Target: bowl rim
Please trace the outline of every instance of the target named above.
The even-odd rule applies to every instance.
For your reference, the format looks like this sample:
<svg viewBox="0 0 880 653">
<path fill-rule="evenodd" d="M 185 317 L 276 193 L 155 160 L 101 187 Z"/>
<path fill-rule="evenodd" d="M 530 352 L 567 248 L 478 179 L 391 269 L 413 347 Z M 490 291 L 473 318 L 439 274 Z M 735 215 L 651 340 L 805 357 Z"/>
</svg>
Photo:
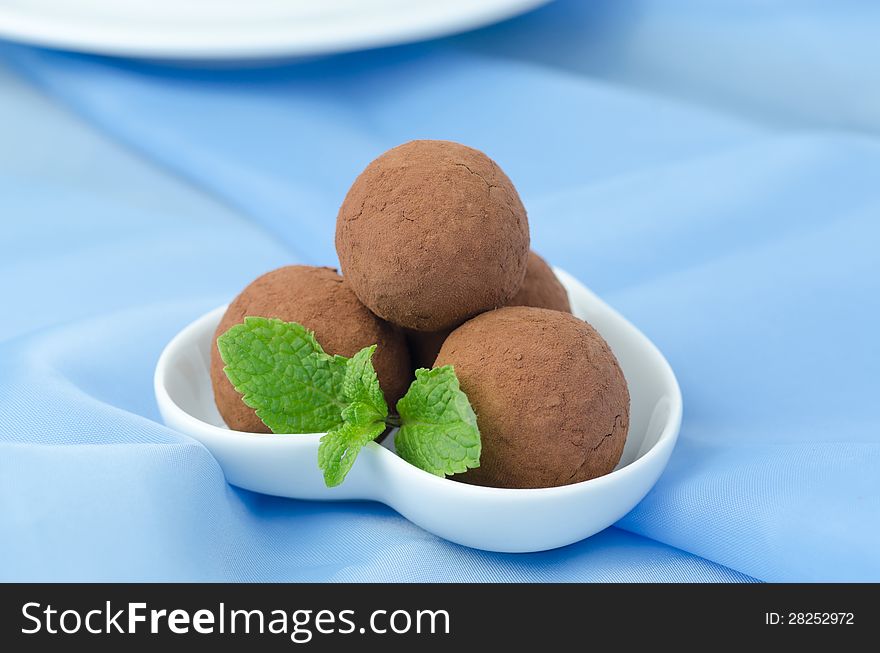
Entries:
<svg viewBox="0 0 880 653">
<path fill-rule="evenodd" d="M 620 481 L 639 473 L 658 457 L 670 453 L 679 433 L 683 410 L 682 394 L 676 377 L 669 363 L 653 342 L 620 314 L 570 275 L 554 267 L 569 292 L 573 287 L 602 303 L 603 307 L 628 328 L 633 336 L 641 341 L 641 345 L 649 349 L 660 364 L 664 385 L 668 386 L 671 399 L 668 418 L 656 440 L 646 452 L 628 464 L 596 478 L 560 486 L 537 488 L 502 488 L 467 484 L 431 474 L 414 466 L 377 442 L 369 442 L 365 448 L 373 451 L 373 455 L 390 456 L 400 465 L 418 476 L 424 483 L 442 483 L 447 490 L 498 496 L 564 496 Z M 167 410 L 174 413 L 175 421 L 191 424 L 193 429 L 182 433 L 198 441 L 210 450 L 193 432 L 206 431 L 215 437 L 225 439 L 231 443 L 239 441 L 258 446 L 276 446 L 277 438 L 301 440 L 303 444 L 316 446 L 324 433 L 272 434 L 237 431 L 208 423 L 187 412 L 174 400 L 165 383 L 168 372 L 184 342 L 203 329 L 206 322 L 215 321 L 226 310 L 227 304 L 217 307 L 203 314 L 185 326 L 164 347 L 158 359 L 154 374 L 154 390 L 161 414 Z"/>
</svg>

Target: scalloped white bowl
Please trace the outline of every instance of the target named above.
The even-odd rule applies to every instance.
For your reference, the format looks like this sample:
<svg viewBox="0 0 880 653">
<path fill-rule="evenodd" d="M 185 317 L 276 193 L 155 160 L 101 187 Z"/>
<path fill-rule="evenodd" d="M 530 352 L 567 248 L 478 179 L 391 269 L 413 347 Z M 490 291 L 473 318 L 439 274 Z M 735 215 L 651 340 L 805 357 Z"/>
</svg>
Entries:
<svg viewBox="0 0 880 653">
<path fill-rule="evenodd" d="M 564 546 L 595 534 L 622 518 L 647 494 L 665 468 L 678 435 L 682 412 L 682 398 L 674 373 L 658 349 L 632 325 L 566 272 L 555 270 L 568 292 L 574 313 L 594 326 L 606 339 L 618 359 L 628 383 L 631 399 L 630 428 L 621 461 L 614 471 L 602 477 L 567 486 L 539 489 L 505 489 L 480 487 L 433 476 L 408 464 L 393 452 L 393 438 L 365 446 L 342 486 L 327 489 L 317 465 L 317 450 L 321 434 L 266 435 L 231 431 L 225 426 L 215 407 L 209 372 L 211 337 L 226 307 L 220 307 L 196 320 L 175 336 L 160 355 L 153 380 L 159 408 L 166 425 L 200 441 L 218 461 L 229 483 L 252 491 L 289 498 L 319 500 L 370 500 L 383 502 L 425 530 L 462 545 L 499 552 L 533 552 Z"/>
</svg>

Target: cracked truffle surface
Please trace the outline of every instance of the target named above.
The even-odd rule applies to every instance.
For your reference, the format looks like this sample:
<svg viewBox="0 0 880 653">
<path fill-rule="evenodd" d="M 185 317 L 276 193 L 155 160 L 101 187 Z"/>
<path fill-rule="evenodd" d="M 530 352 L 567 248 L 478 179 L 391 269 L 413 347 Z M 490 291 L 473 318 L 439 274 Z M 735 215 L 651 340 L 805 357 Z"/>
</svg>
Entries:
<svg viewBox="0 0 880 653">
<path fill-rule="evenodd" d="M 604 339 L 587 323 L 564 312 L 528 307 L 507 307 L 479 315 L 451 333 L 442 346 L 434 367 L 451 364 L 476 413 L 482 441 L 481 466 L 452 478 L 479 485 L 509 488 L 536 488 L 566 485 L 601 476 L 613 470 L 622 453 L 629 424 L 629 395 L 626 381 L 616 359 Z"/>
<path fill-rule="evenodd" d="M 342 204 L 337 218 L 336 247 L 345 278 L 359 299 L 377 315 L 397 325 L 420 331 L 439 331 L 457 326 L 474 315 L 507 304 L 520 288 L 525 275 L 529 248 L 529 232 L 526 212 L 512 183 L 496 163 L 480 151 L 453 142 L 420 140 L 395 147 L 371 162 L 353 183 Z"/>
<path fill-rule="evenodd" d="M 253 409 L 245 405 L 223 371 L 223 363 L 216 345 L 216 339 L 234 325 L 242 322 L 246 316 L 257 316 L 298 322 L 314 332 L 318 341 L 327 353 L 350 357 L 365 346 L 377 344 L 373 362 L 387 401 L 391 409 L 408 388 L 411 375 L 409 355 L 403 332 L 378 318 L 362 305 L 340 275 L 332 267 L 286 266 L 263 275 L 246 287 L 231 303 L 216 330 L 211 355 L 210 373 L 217 407 L 226 424 L 233 430 L 266 433 L 270 431 L 256 415 Z"/>
<path fill-rule="evenodd" d="M 530 251 L 525 278 L 519 291 L 507 305 L 512 306 L 529 306 L 572 313 L 567 292 L 549 265 L 535 251 Z M 409 345 L 412 362 L 415 368 L 431 368 L 445 340 L 452 330 L 448 330 L 433 332 L 420 332 L 406 329 L 406 337 Z"/>
</svg>

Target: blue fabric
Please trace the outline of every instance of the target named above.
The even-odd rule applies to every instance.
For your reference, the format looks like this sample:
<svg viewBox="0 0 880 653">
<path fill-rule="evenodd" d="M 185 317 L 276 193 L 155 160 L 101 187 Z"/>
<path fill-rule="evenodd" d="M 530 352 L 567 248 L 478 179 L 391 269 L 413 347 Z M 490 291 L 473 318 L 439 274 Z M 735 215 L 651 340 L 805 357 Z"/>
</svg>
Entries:
<svg viewBox="0 0 880 653">
<path fill-rule="evenodd" d="M 861 2 L 561 2 L 495 28 L 436 42 L 252 70 L 187 70 L 4 46 L 3 60 L 29 82 L 86 120 L 80 126 L 61 112 L 0 109 L 8 144 L 0 154 L 0 295 L 5 306 L 0 333 L 0 578 L 7 580 L 591 580 L 735 581 L 880 580 L 880 417 L 878 413 L 880 286 L 880 40 L 880 8 Z M 681 437 L 666 473 L 645 500 L 613 528 L 565 549 L 532 555 L 500 555 L 466 549 L 430 536 L 379 504 L 311 504 L 261 496 L 229 487 L 206 449 L 159 423 L 150 377 L 161 346 L 189 320 L 232 296 L 258 273 L 289 261 L 335 264 L 332 236 L 337 207 L 355 174 L 380 151 L 411 138 L 449 138 L 484 149 L 499 161 L 517 185 L 529 210 L 535 249 L 579 277 L 646 332 L 666 354 L 680 378 L 686 405 Z M 153 168 L 117 147 L 114 140 L 154 164 Z M 17 87 L 0 76 L 0 91 Z"/>
</svg>

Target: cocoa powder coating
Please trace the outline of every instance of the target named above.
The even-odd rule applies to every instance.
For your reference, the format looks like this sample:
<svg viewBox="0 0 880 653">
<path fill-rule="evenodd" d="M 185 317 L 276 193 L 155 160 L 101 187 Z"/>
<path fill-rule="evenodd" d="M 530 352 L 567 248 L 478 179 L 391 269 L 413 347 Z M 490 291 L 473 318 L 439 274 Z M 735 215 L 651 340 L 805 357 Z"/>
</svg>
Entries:
<svg viewBox="0 0 880 653">
<path fill-rule="evenodd" d="M 529 246 L 529 232 L 526 212 L 514 186 L 498 165 L 483 153 L 460 144 L 446 141 L 418 140 L 393 148 L 371 162 L 353 183 L 342 204 L 337 219 L 336 246 L 343 273 L 358 298 L 377 315 L 397 325 L 420 331 L 439 331 L 453 327 L 481 312 L 505 305 L 518 291 L 525 275 Z"/>
<path fill-rule="evenodd" d="M 570 313 L 571 309 L 567 292 L 549 265 L 535 251 L 530 251 L 524 280 L 520 289 L 507 306 L 529 306 L 554 310 Z M 422 332 L 410 330 L 405 331 L 410 350 L 411 360 L 415 368 L 431 368 L 445 340 L 452 331 L 448 329 L 437 332 Z"/>
<path fill-rule="evenodd" d="M 242 322 L 246 316 L 257 316 L 297 322 L 314 331 L 318 341 L 326 352 L 350 357 L 364 347 L 377 344 L 373 362 L 388 403 L 392 409 L 409 386 L 411 375 L 409 355 L 404 336 L 400 330 L 378 318 L 362 305 L 340 275 L 332 267 L 286 266 L 265 274 L 248 285 L 231 303 L 216 330 L 211 355 L 211 378 L 217 407 L 226 424 L 233 430 L 252 432 L 270 432 L 251 408 L 245 405 L 223 371 L 224 365 L 216 345 L 216 339 L 234 325 Z"/>
<path fill-rule="evenodd" d="M 434 367 L 451 364 L 476 413 L 482 441 L 481 466 L 452 478 L 479 485 L 509 488 L 542 488 L 576 483 L 610 473 L 621 457 L 628 429 L 630 400 L 626 382 L 616 359 L 603 338 L 587 323 L 567 313 L 531 307 L 507 307 L 479 315 L 452 332 L 442 346 Z"/>
<path fill-rule="evenodd" d="M 535 251 L 530 251 L 527 266 L 527 271 L 521 288 L 507 306 L 526 306 L 549 309 L 571 313 L 571 308 L 567 292 L 549 265 Z"/>
</svg>

